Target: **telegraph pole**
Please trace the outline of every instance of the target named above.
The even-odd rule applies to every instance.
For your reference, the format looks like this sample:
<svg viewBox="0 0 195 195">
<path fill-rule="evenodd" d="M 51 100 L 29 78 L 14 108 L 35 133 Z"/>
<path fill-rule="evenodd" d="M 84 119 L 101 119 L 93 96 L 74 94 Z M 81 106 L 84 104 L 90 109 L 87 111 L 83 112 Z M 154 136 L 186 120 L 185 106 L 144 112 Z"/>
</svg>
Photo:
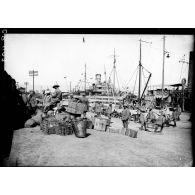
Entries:
<svg viewBox="0 0 195 195">
<path fill-rule="evenodd" d="M 34 77 L 37 76 L 38 76 L 38 71 L 37 71 L 31 70 L 33 71 L 29 71 L 29 76 L 32 76 L 33 78 L 33 92 L 34 90 Z"/>
</svg>

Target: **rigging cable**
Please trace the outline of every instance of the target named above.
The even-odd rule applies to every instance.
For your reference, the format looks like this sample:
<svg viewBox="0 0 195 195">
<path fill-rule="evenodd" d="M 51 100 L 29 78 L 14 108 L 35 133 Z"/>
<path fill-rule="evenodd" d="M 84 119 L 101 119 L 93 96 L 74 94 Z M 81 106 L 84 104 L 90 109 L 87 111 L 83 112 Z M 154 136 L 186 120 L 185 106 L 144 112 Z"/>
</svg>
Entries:
<svg viewBox="0 0 195 195">
<path fill-rule="evenodd" d="M 131 77 L 126 86 L 128 86 L 128 85 L 130 82 L 133 76 L 137 70 L 138 68 L 138 66 L 137 66 Z"/>
<path fill-rule="evenodd" d="M 118 84 L 119 92 L 120 90 L 120 89 L 118 77 L 117 70 L 116 72 L 116 76 Z"/>
<path fill-rule="evenodd" d="M 133 90 L 133 94 L 134 94 L 136 83 L 138 74 L 138 70 L 137 72 L 135 82 Z"/>
</svg>

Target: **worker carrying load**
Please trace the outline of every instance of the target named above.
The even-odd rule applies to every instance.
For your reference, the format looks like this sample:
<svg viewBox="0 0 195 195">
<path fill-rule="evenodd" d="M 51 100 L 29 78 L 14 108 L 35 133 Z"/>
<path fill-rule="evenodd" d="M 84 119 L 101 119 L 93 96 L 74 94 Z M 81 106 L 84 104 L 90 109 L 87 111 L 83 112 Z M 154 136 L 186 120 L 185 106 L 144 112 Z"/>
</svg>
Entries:
<svg viewBox="0 0 195 195">
<path fill-rule="evenodd" d="M 58 88 L 61 87 L 57 84 L 56 84 L 52 87 L 56 90 L 54 92 L 51 96 L 51 102 L 47 105 L 45 106 L 44 111 L 46 113 L 50 110 L 57 106 L 57 105 L 62 99 L 62 93 L 60 89 Z"/>
</svg>

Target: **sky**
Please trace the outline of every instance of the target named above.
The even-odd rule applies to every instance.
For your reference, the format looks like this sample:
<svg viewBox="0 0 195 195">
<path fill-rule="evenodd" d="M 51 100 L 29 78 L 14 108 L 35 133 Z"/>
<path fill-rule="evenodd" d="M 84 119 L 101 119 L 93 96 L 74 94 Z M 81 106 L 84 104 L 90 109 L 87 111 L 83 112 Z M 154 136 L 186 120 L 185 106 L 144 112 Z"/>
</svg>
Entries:
<svg viewBox="0 0 195 195">
<path fill-rule="evenodd" d="M 51 89 L 54 84 L 59 83 L 61 91 L 67 91 L 70 87 L 70 81 L 72 88 L 76 86 L 80 80 L 84 80 L 85 63 L 86 67 L 87 81 L 91 83 L 95 82 L 95 74 L 102 74 L 102 81 L 105 81 L 104 68 L 105 66 L 107 79 L 111 76 L 111 80 L 114 76 L 110 74 L 113 68 L 113 59 L 114 47 L 116 54 L 116 70 L 118 78 L 118 83 L 116 79 L 116 87 L 123 90 L 128 87 L 131 92 L 134 88 L 136 94 L 138 87 L 138 81 L 135 83 L 138 64 L 140 56 L 140 39 L 149 42 L 153 44 L 142 42 L 142 66 L 153 74 L 148 85 L 160 85 L 162 81 L 163 47 L 163 35 L 115 35 L 109 34 L 105 35 L 87 34 L 5 34 L 5 69 L 20 85 L 24 87 L 24 82 L 29 82 L 28 89 L 32 89 L 32 77 L 29 76 L 29 70 L 37 70 L 39 75 L 35 77 L 35 90 L 46 89 L 47 87 Z M 185 61 L 189 63 L 189 52 L 193 50 L 193 36 L 189 35 L 166 35 L 165 51 L 169 52 L 170 58 L 165 58 L 165 72 L 164 76 L 165 84 L 174 84 L 180 82 L 183 77 L 187 79 L 188 73 L 188 64 L 179 62 L 185 54 Z M 142 90 L 149 75 L 145 70 L 142 78 Z M 85 40 L 83 43 L 83 36 Z"/>
</svg>

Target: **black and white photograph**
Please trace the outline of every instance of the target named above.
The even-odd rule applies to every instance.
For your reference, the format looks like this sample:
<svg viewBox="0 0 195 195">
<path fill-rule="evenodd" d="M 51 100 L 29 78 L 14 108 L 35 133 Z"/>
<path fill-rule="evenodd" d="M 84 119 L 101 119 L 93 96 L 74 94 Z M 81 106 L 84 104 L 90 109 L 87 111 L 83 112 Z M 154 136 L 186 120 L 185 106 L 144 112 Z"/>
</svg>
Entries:
<svg viewBox="0 0 195 195">
<path fill-rule="evenodd" d="M 194 44 L 194 35 L 189 33 L 178 33 L 173 30 L 169 33 L 153 31 L 149 34 L 138 30 L 134 33 L 114 33 L 110 32 L 92 33 L 83 32 L 69 33 L 44 31 L 43 33 L 35 32 L 30 30 L 26 33 L 17 29 L 2 29 L 3 53 L 1 60 L 4 64 L 1 78 L 1 102 L 3 109 L 3 115 L 4 131 L 0 133 L 2 138 L 1 147 L 1 166 L 10 167 L 189 167 L 193 166 L 192 133 L 192 106 L 193 84 Z"/>
</svg>

